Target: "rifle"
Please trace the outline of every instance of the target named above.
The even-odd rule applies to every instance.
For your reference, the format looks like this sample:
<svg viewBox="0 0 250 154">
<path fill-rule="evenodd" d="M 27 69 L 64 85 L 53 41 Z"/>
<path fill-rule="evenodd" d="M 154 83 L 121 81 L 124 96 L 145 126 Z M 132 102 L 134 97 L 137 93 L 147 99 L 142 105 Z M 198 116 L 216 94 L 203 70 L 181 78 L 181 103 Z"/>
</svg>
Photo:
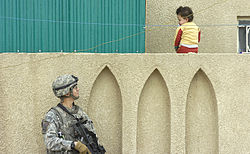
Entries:
<svg viewBox="0 0 250 154">
<path fill-rule="evenodd" d="M 95 134 L 87 129 L 84 125 L 84 123 L 85 125 L 87 120 L 83 121 L 83 118 L 81 118 L 79 119 L 74 116 L 60 103 L 57 106 L 61 108 L 61 109 L 67 113 L 75 119 L 78 121 L 72 125 L 72 126 L 74 130 L 75 134 L 74 134 L 76 139 L 77 139 L 84 144 L 85 144 L 91 153 L 92 154 L 105 154 L 106 151 L 104 147 L 98 144 L 98 140 Z"/>
<path fill-rule="evenodd" d="M 95 134 L 87 129 L 84 125 L 85 124 L 87 120 L 83 121 L 84 120 L 80 119 L 76 123 L 72 125 L 74 129 L 75 133 L 75 137 L 81 142 L 87 146 L 91 153 L 92 154 L 105 154 L 106 151 L 104 147 L 98 144 L 98 139 Z"/>
</svg>

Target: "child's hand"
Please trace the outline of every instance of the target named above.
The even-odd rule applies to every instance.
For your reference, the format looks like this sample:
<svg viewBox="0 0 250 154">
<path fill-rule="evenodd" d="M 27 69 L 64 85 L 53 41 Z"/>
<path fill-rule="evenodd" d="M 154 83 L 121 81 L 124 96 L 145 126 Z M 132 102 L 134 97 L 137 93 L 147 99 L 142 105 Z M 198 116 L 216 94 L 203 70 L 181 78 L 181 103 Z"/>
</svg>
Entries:
<svg viewBox="0 0 250 154">
<path fill-rule="evenodd" d="M 177 51 L 179 47 L 177 46 L 175 46 L 175 51 Z"/>
</svg>

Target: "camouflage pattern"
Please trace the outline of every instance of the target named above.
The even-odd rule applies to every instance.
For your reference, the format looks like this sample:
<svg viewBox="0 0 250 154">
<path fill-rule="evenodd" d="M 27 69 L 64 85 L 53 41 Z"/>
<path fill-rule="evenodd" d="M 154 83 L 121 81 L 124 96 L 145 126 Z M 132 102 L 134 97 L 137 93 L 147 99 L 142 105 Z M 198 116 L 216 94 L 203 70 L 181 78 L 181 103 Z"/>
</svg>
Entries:
<svg viewBox="0 0 250 154">
<path fill-rule="evenodd" d="M 52 84 L 52 88 L 54 93 L 56 97 L 60 97 L 65 95 L 69 93 L 70 92 L 70 88 L 76 85 L 78 80 L 78 78 L 72 75 L 64 75 L 57 77 L 57 78 Z"/>
<path fill-rule="evenodd" d="M 73 128 L 70 126 L 77 121 L 74 118 L 64 111 L 59 107 L 56 106 L 49 110 L 45 116 L 45 118 L 42 122 L 43 133 L 44 137 L 45 144 L 47 148 L 47 154 L 63 154 L 74 154 L 75 152 L 71 149 L 71 145 L 72 141 L 75 141 Z M 71 109 L 67 108 L 67 110 L 77 118 L 82 118 L 88 121 L 83 125 L 90 131 L 91 131 L 96 134 L 94 127 L 92 122 L 87 115 L 81 108 L 76 105 L 74 105 Z"/>
</svg>

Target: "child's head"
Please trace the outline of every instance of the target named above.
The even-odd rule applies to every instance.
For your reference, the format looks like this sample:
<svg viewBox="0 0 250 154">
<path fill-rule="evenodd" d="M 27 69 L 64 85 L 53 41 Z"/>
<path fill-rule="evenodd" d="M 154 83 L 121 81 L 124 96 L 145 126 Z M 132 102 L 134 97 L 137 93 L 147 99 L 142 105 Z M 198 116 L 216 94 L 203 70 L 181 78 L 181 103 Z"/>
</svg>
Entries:
<svg viewBox="0 0 250 154">
<path fill-rule="evenodd" d="M 179 21 L 180 26 L 181 25 L 187 22 L 192 22 L 194 17 L 193 16 L 193 12 L 191 8 L 189 7 L 184 7 L 180 6 L 176 11 L 177 17 Z"/>
</svg>

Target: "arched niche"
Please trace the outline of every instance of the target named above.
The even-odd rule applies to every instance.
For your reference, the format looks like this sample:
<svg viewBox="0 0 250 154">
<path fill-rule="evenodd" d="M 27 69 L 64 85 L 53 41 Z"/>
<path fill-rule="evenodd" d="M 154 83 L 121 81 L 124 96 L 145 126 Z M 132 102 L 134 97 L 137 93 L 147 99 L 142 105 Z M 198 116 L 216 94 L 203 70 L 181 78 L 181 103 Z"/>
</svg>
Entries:
<svg viewBox="0 0 250 154">
<path fill-rule="evenodd" d="M 106 149 L 107 153 L 122 153 L 122 103 L 121 92 L 119 86 L 115 77 L 108 67 L 105 67 L 98 76 L 94 83 L 91 91 L 90 98 L 88 105 L 88 113 L 91 118 L 94 122 L 95 127 L 97 132 L 97 135 L 101 137 L 101 142 Z"/>
<path fill-rule="evenodd" d="M 186 136 L 185 140 L 186 146 L 186 154 L 200 153 L 205 154 L 209 154 L 213 153 L 214 154 L 218 153 L 218 122 L 217 103 L 214 90 L 212 85 L 209 79 L 203 70 L 199 69 L 191 81 L 188 93 L 186 107 Z"/>
<path fill-rule="evenodd" d="M 137 154 L 154 153 L 163 153 L 165 154 L 170 153 L 170 99 L 168 89 L 164 80 L 162 76 L 159 71 L 155 69 L 146 82 L 141 93 L 139 102 L 138 106 L 137 137 Z"/>
</svg>

